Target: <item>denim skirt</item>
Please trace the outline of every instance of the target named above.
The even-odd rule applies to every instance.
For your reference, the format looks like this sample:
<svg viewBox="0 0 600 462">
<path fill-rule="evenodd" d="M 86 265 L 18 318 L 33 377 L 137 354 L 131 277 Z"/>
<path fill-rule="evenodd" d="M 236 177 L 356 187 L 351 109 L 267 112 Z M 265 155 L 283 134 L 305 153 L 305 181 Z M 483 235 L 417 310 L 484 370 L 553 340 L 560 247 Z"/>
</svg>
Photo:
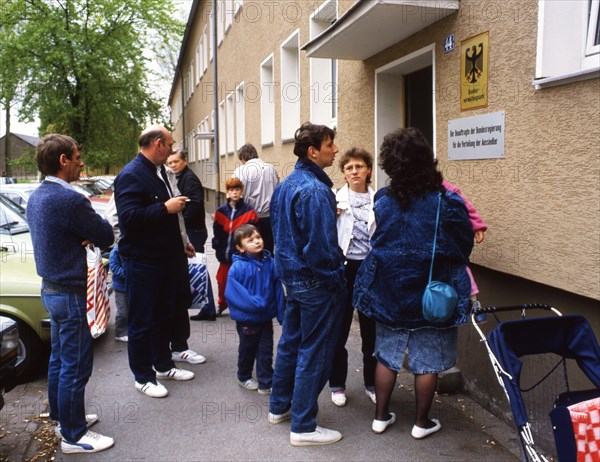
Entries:
<svg viewBox="0 0 600 462">
<path fill-rule="evenodd" d="M 377 321 L 376 326 L 376 342 L 374 355 L 378 361 L 391 370 L 398 371 L 402 369 L 405 352 L 408 352 L 408 364 L 410 372 L 414 374 L 421 374 L 438 373 L 449 369 L 455 365 L 457 348 L 457 327 L 452 327 L 440 329 L 432 327 L 426 327 L 415 329 L 391 328 Z"/>
</svg>

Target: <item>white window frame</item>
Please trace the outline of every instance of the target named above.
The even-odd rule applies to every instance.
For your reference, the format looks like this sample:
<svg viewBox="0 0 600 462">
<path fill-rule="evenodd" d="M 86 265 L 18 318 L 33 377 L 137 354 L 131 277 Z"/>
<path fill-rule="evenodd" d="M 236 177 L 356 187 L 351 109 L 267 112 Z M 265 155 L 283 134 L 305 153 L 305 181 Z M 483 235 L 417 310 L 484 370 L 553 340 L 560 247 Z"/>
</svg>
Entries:
<svg viewBox="0 0 600 462">
<path fill-rule="evenodd" d="M 226 100 L 226 109 L 227 141 L 226 146 L 227 154 L 233 154 L 235 150 L 235 94 L 236 93 L 232 92 L 227 95 Z"/>
<path fill-rule="evenodd" d="M 538 32 L 536 58 L 536 74 L 533 83 L 536 89 L 565 84 L 597 77 L 597 73 L 600 68 L 600 46 L 589 46 L 589 41 L 593 32 L 598 26 L 598 11 L 600 0 L 554 0 L 550 1 L 538 0 Z"/>
<path fill-rule="evenodd" d="M 236 150 L 239 150 L 240 147 L 246 143 L 245 118 L 245 109 L 244 88 L 244 84 L 242 81 L 236 88 L 235 93 L 236 97 L 235 100 L 236 110 L 235 115 L 236 137 Z"/>
<path fill-rule="evenodd" d="M 226 9 L 224 4 L 225 0 L 220 0 L 217 4 L 217 46 L 219 47 L 222 43 L 224 39 L 224 33 L 225 17 Z"/>
<path fill-rule="evenodd" d="M 600 8 L 600 0 L 592 0 L 590 4 L 589 12 L 588 29 L 586 40 L 586 57 L 589 56 L 600 54 L 600 44 L 594 44 L 594 41 L 600 27 L 600 20 L 599 16 Z"/>
<path fill-rule="evenodd" d="M 211 48 L 210 42 L 210 38 L 208 34 L 208 30 L 207 26 L 204 27 L 203 36 L 203 45 L 202 49 L 203 63 L 203 74 L 206 73 L 208 67 L 209 57 L 209 48 Z M 210 60 L 212 61 L 212 54 L 211 52 Z"/>
<path fill-rule="evenodd" d="M 261 116 L 261 142 L 262 146 L 274 145 L 275 127 L 275 92 L 274 69 L 274 55 L 272 54 L 260 64 L 261 92 L 260 102 Z"/>
<path fill-rule="evenodd" d="M 243 0 L 233 0 L 234 6 L 234 17 L 236 17 L 239 13 L 241 9 L 243 4 Z"/>
<path fill-rule="evenodd" d="M 196 49 L 195 55 L 196 59 L 196 85 L 198 85 L 200 81 L 200 78 L 202 73 L 201 52 L 202 40 L 201 38 Z"/>
<path fill-rule="evenodd" d="M 219 128 L 218 126 L 219 136 L 219 142 L 218 151 L 220 156 L 225 156 L 227 151 L 226 138 L 225 100 L 223 100 L 219 103 L 218 112 L 218 120 Z"/>
<path fill-rule="evenodd" d="M 300 123 L 301 95 L 300 76 L 300 33 L 298 28 L 280 45 L 281 67 L 280 79 L 281 85 L 281 137 L 283 143 L 294 139 L 294 134 Z"/>
<path fill-rule="evenodd" d="M 327 125 L 333 128 L 337 128 L 337 103 L 338 81 L 338 70 L 337 59 L 309 58 L 310 70 L 310 86 L 309 90 L 310 104 L 310 120 L 316 124 Z M 328 28 L 338 18 L 338 5 L 337 0 L 326 0 L 321 5 L 310 17 L 309 26 L 310 40 L 314 39 Z"/>
<path fill-rule="evenodd" d="M 211 155 L 211 145 L 212 143 L 210 139 L 205 139 L 207 140 L 202 140 L 203 150 L 202 148 L 203 155 L 202 160 L 206 160 L 210 159 Z M 211 131 L 210 128 L 211 124 L 209 122 L 209 118 L 207 115 L 201 124 L 201 131 L 206 132 Z"/>
<path fill-rule="evenodd" d="M 235 6 L 233 0 L 225 0 L 224 3 L 225 11 L 224 16 L 225 14 L 225 33 L 227 33 L 232 26 L 234 14 L 234 10 Z"/>
<path fill-rule="evenodd" d="M 195 137 L 194 137 L 193 141 L 195 144 L 195 146 L 197 154 L 197 160 L 200 161 L 204 159 L 204 149 L 203 140 L 199 138 Z M 198 123 L 197 126 L 195 134 L 196 133 L 197 134 L 202 132 L 202 123 Z"/>
</svg>

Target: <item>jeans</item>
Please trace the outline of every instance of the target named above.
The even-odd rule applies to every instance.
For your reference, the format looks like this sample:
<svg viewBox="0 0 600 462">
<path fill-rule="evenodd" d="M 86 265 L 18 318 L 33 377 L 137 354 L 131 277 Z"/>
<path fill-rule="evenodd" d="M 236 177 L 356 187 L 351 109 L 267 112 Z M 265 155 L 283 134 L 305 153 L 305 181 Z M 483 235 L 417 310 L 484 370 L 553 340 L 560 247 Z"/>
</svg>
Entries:
<svg viewBox="0 0 600 462">
<path fill-rule="evenodd" d="M 116 309 L 115 324 L 115 337 L 123 337 L 128 335 L 128 315 L 129 307 L 126 292 L 118 290 L 114 290 L 115 298 Z"/>
<path fill-rule="evenodd" d="M 77 442 L 87 431 L 85 413 L 85 388 L 92 371 L 93 358 L 92 339 L 87 323 L 86 312 L 86 301 L 85 288 L 79 293 L 68 293 L 42 287 L 41 297 L 44 306 L 50 315 L 51 325 L 51 351 L 48 370 L 48 397 L 50 408 L 50 418 L 60 423 L 62 436 L 66 441 Z"/>
<path fill-rule="evenodd" d="M 287 300 L 283 320 L 281 337 L 278 345 L 269 410 L 274 414 L 282 414 L 292 407 L 291 431 L 298 433 L 311 432 L 315 430 L 318 410 L 318 396 L 329 378 L 334 351 L 339 331 L 339 319 L 345 296 L 345 289 L 334 289 L 324 286 L 302 287 L 287 287 Z"/>
<path fill-rule="evenodd" d="M 334 356 L 331 374 L 329 380 L 329 386 L 332 391 L 345 390 L 348 368 L 348 352 L 346 348 L 347 339 L 348 339 L 353 317 L 354 309 L 352 305 L 353 288 L 357 273 L 363 260 L 347 260 L 345 272 L 347 283 L 347 295 L 346 300 L 340 321 L 341 327 L 340 333 Z M 373 355 L 375 346 L 375 321 L 358 312 L 359 319 L 361 342 L 361 347 L 363 358 L 363 376 L 365 388 L 370 388 L 374 387 L 375 381 L 375 374 L 376 360 Z"/>
<path fill-rule="evenodd" d="M 273 325 L 271 321 L 257 325 L 250 325 L 236 321 L 236 327 L 240 341 L 238 351 L 238 369 L 237 376 L 239 381 L 244 382 L 252 377 L 252 371 L 256 360 L 256 375 L 260 390 L 269 390 L 272 386 L 273 366 Z"/>
</svg>

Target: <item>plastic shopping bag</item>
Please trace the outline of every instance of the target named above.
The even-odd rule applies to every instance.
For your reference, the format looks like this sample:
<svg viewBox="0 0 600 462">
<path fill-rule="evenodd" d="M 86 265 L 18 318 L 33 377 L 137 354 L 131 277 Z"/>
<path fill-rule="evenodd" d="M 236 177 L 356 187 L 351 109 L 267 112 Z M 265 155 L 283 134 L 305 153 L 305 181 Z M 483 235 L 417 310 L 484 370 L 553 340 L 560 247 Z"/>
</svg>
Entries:
<svg viewBox="0 0 600 462">
<path fill-rule="evenodd" d="M 86 311 L 88 324 L 92 337 L 96 338 L 103 334 L 107 328 L 110 315 L 110 306 L 107 285 L 106 273 L 104 269 L 100 250 L 89 243 L 86 247 L 88 273 L 87 274 L 87 307 Z"/>
<path fill-rule="evenodd" d="M 190 277 L 190 281 L 192 300 L 192 307 L 201 309 L 209 302 L 208 295 L 208 274 L 206 266 L 206 258 L 205 254 L 197 253 L 195 256 L 188 259 L 188 265 Z"/>
</svg>

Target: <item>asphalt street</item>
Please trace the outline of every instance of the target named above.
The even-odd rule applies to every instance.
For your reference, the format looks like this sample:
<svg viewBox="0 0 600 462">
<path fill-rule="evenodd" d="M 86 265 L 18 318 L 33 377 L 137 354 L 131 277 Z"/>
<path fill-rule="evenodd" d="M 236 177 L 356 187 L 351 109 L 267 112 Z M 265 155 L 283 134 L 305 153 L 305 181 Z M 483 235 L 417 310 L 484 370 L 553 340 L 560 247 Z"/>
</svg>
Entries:
<svg viewBox="0 0 600 462">
<path fill-rule="evenodd" d="M 411 374 L 400 372 L 397 387 L 392 397 L 391 410 L 397 413 L 398 421 L 380 436 L 370 431 L 375 407 L 363 392 L 358 322 L 354 322 L 349 342 L 349 374 L 347 382 L 348 404 L 341 409 L 332 404 L 327 387 L 320 395 L 318 420 L 320 425 L 340 431 L 344 438 L 336 444 L 317 447 L 292 447 L 289 443 L 289 421 L 274 426 L 267 422 L 268 397 L 240 388 L 236 378 L 236 367 L 238 342 L 235 325 L 227 313 L 213 322 L 191 321 L 190 347 L 208 358 L 205 364 L 184 366 L 196 374 L 194 380 L 185 382 L 164 381 L 170 395 L 162 399 L 150 398 L 135 390 L 133 376 L 128 365 L 126 344 L 115 341 L 113 327 L 95 342 L 93 374 L 86 390 L 87 412 L 99 414 L 100 421 L 92 430 L 115 438 L 114 448 L 94 454 L 64 455 L 58 448 L 55 461 L 282 461 L 420 461 L 510 461 L 518 459 L 517 439 L 513 428 L 500 421 L 462 394 L 437 395 L 432 410 L 432 417 L 439 418 L 443 427 L 441 431 L 423 440 L 415 440 L 410 436 L 414 415 L 414 399 Z M 1 415 L 0 460 L 50 460 L 49 450 L 58 440 L 51 437 L 50 422 L 37 416 L 46 409 L 45 379 L 41 378 L 33 383 L 21 385 L 6 395 L 7 404 Z M 217 265 L 214 255 L 208 254 L 209 270 L 214 281 Z M 276 341 L 280 334 L 280 326 L 275 327 Z"/>
</svg>

